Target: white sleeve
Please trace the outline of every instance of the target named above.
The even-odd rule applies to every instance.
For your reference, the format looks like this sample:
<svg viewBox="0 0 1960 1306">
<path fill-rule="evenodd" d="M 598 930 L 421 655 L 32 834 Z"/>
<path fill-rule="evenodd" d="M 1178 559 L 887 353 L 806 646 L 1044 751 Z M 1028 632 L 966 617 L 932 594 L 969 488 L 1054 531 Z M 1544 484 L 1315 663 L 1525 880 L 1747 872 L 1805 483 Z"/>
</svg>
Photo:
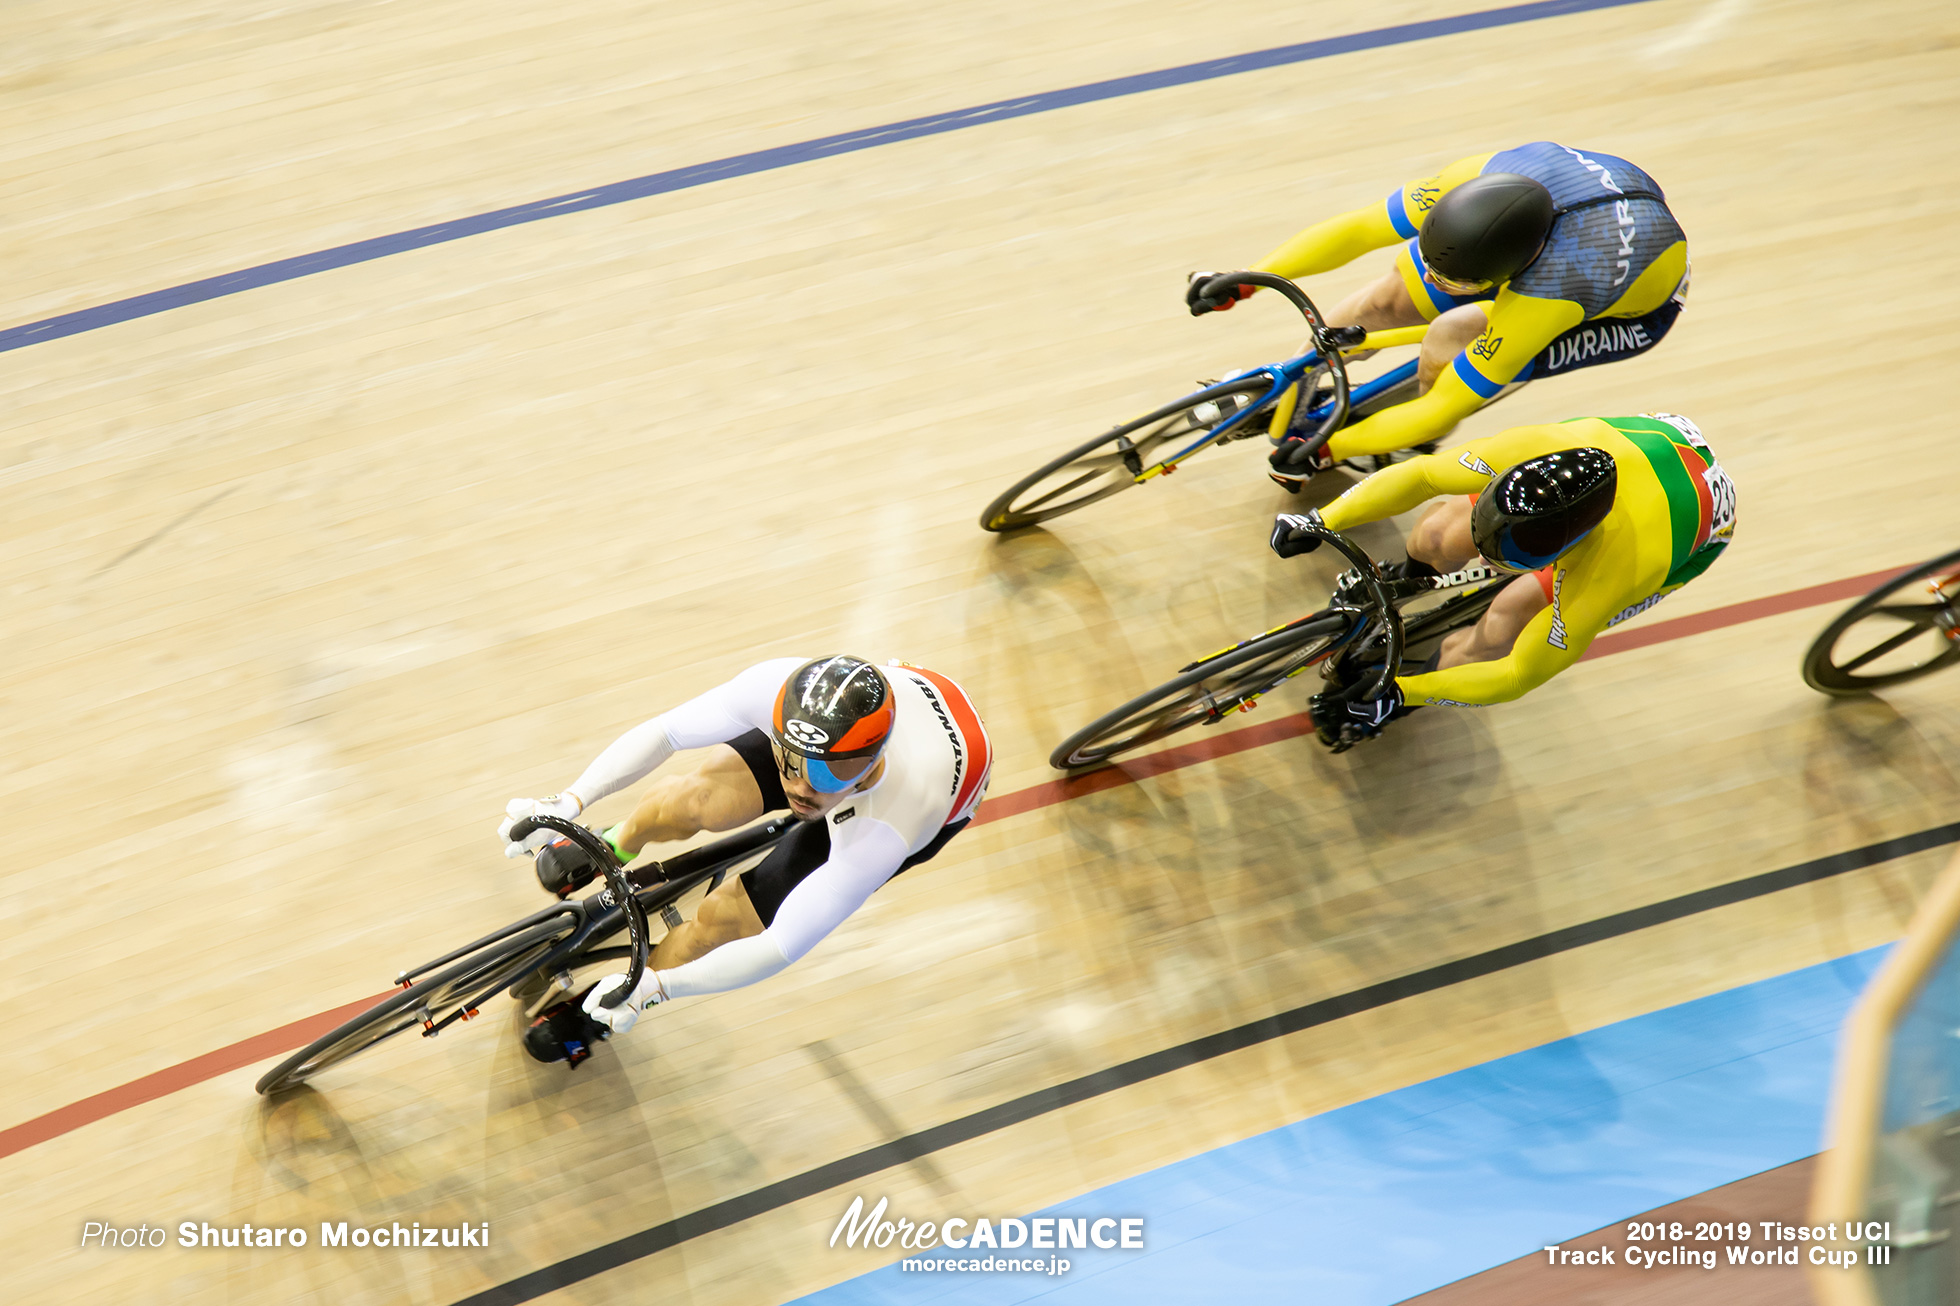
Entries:
<svg viewBox="0 0 1960 1306">
<path fill-rule="evenodd" d="M 897 871 L 908 853 L 905 841 L 895 829 L 881 821 L 870 820 L 843 848 L 833 839 L 831 857 L 789 892 L 772 922 L 761 934 L 728 942 L 696 960 L 658 973 L 660 985 L 669 998 L 718 992 L 751 984 L 775 974 L 800 958 L 860 906 Z"/>
<path fill-rule="evenodd" d="M 752 730 L 771 726 L 775 699 L 785 681 L 802 659 L 771 659 L 751 667 L 725 683 L 672 710 L 631 729 L 608 746 L 564 792 L 573 793 L 587 807 L 644 777 L 671 757 L 675 751 L 726 742 Z"/>
</svg>

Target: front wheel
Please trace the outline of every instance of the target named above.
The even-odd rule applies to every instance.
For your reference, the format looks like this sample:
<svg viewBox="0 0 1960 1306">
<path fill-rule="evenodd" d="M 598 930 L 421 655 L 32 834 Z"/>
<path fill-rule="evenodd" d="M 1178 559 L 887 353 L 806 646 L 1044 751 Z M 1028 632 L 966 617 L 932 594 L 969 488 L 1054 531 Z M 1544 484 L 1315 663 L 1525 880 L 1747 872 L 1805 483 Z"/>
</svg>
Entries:
<svg viewBox="0 0 1960 1306">
<path fill-rule="evenodd" d="M 435 1017 L 440 1008 L 518 982 L 540 964 L 577 928 L 575 918 L 561 913 L 541 923 L 493 942 L 424 980 L 391 995 L 293 1054 L 263 1075 L 255 1087 L 260 1094 L 274 1094 L 297 1086 L 322 1070 Z"/>
<path fill-rule="evenodd" d="M 1960 550 L 1903 573 L 1861 599 L 1829 625 L 1806 652 L 1802 678 L 1811 688 L 1837 696 L 1853 695 L 1903 683 L 1960 661 L 1960 592 L 1960 583 Z"/>
<path fill-rule="evenodd" d="M 1219 382 L 1084 443 L 1017 482 L 986 507 L 979 523 L 990 532 L 1007 532 L 1038 524 L 1108 497 L 1139 482 L 1153 468 L 1164 465 L 1240 413 L 1258 404 L 1273 387 L 1263 373 Z M 1250 416 L 1233 428 L 1232 435 L 1246 428 Z"/>
<path fill-rule="evenodd" d="M 1064 740 L 1050 755 L 1050 765 L 1058 769 L 1075 770 L 1101 765 L 1115 756 L 1197 724 L 1217 724 L 1228 712 L 1247 707 L 1264 693 L 1330 655 L 1350 632 L 1359 614 L 1335 612 L 1287 626 L 1195 664 L 1175 678 L 1115 709 Z"/>
</svg>

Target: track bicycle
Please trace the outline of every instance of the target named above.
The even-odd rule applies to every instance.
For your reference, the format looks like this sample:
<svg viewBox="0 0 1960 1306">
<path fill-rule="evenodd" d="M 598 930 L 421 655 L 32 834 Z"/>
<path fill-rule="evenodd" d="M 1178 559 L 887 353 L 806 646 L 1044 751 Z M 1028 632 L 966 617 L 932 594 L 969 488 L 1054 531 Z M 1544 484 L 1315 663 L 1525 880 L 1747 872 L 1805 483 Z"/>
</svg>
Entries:
<svg viewBox="0 0 1960 1306">
<path fill-rule="evenodd" d="M 1806 684 L 1820 692 L 1840 696 L 1853 695 L 1907 682 L 1960 661 L 1960 551 L 1954 551 L 1894 577 L 1846 609 L 1816 639 L 1805 654 L 1801 670 Z"/>
<path fill-rule="evenodd" d="M 1203 449 L 1264 434 L 1277 409 L 1283 409 L 1282 427 L 1316 451 L 1347 424 L 1417 396 L 1417 361 L 1411 359 L 1362 384 L 1350 386 L 1345 355 L 1420 343 L 1427 325 L 1368 332 L 1358 327 L 1328 327 L 1314 304 L 1294 282 L 1271 274 L 1239 271 L 1220 274 L 1204 284 L 1206 294 L 1216 296 L 1237 283 L 1271 288 L 1298 309 L 1310 328 L 1310 349 L 1297 357 L 1240 371 L 1119 426 L 1060 456 L 1010 487 L 987 506 L 979 521 L 984 530 L 1001 533 L 1039 524 L 1175 471 L 1185 460 Z M 1369 457 L 1349 463 L 1362 472 L 1376 470 L 1389 459 Z M 1514 384 L 1491 398 L 1493 403 L 1516 388 Z"/>
<path fill-rule="evenodd" d="M 1058 745 L 1048 759 L 1056 769 L 1075 771 L 1098 767 L 1116 756 L 1196 725 L 1217 726 L 1233 713 L 1251 711 L 1261 696 L 1315 666 L 1335 685 L 1355 687 L 1359 699 L 1374 700 L 1386 691 L 1394 675 L 1414 673 L 1447 633 L 1475 625 L 1504 586 L 1519 577 L 1477 562 L 1456 571 L 1433 577 L 1387 576 L 1363 550 L 1338 533 L 1322 529 L 1314 531 L 1354 565 L 1338 579 L 1327 607 L 1186 664 L 1175 677 L 1091 722 Z M 1341 735 L 1329 741 L 1334 752 L 1345 751 L 1361 738 L 1344 724 Z M 1448 594 L 1441 604 L 1405 615 L 1403 609 L 1424 598 Z"/>
<path fill-rule="evenodd" d="M 517 821 L 509 836 L 518 842 L 540 829 L 549 829 L 577 842 L 604 874 L 606 888 L 582 899 L 567 898 L 396 977 L 397 991 L 274 1066 L 255 1085 L 259 1094 L 274 1094 L 298 1086 L 321 1071 L 413 1027 L 429 1038 L 458 1021 L 472 1020 L 500 989 L 524 1003 L 554 992 L 572 990 L 574 969 L 623 959 L 629 963 L 628 982 L 602 1001 L 615 1007 L 639 981 L 651 949 L 650 916 L 658 916 L 669 930 L 682 923 L 678 902 L 704 883 L 710 893 L 730 871 L 764 854 L 794 825 L 795 817 L 781 816 L 664 860 L 621 868 L 604 843 L 587 828 L 555 816 L 541 815 Z M 623 929 L 629 934 L 627 945 L 607 944 Z M 575 1066 L 585 1053 L 568 1058 Z"/>
</svg>

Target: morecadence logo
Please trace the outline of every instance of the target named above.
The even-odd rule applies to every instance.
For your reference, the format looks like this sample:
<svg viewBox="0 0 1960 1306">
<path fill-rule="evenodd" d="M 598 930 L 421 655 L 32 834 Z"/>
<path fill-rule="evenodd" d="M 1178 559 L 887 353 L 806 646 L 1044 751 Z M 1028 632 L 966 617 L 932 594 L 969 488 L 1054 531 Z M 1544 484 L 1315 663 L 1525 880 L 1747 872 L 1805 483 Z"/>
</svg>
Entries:
<svg viewBox="0 0 1960 1306">
<path fill-rule="evenodd" d="M 1071 1262 L 1057 1255 L 1000 1257 L 999 1251 L 1053 1252 L 1067 1250 L 1141 1251 L 1145 1249 L 1144 1218 L 1131 1216 L 1033 1217 L 954 1216 L 922 1221 L 888 1214 L 890 1200 L 882 1197 L 867 1212 L 864 1196 L 856 1195 L 834 1229 L 828 1246 L 854 1248 L 924 1251 L 936 1247 L 968 1253 L 960 1257 L 906 1257 L 900 1268 L 909 1271 L 1028 1272 L 1057 1276 L 1068 1272 Z"/>
</svg>

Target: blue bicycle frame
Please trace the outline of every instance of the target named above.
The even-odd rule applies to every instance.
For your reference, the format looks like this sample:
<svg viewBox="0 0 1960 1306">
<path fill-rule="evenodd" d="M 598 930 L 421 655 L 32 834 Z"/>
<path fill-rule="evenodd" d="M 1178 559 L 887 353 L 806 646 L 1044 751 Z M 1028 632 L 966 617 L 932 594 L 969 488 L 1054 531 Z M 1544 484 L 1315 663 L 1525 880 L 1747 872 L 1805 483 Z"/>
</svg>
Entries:
<svg viewBox="0 0 1960 1306">
<path fill-rule="evenodd" d="M 1319 351 L 1311 351 L 1283 362 L 1251 368 L 1226 378 L 1194 396 L 1179 401 L 1180 405 L 1215 390 L 1221 394 L 1235 392 L 1248 377 L 1265 376 L 1269 382 L 1267 392 L 1256 402 L 1213 427 L 1187 447 L 1151 466 L 1136 477 L 1139 482 L 1172 470 L 1188 456 L 1231 435 L 1234 430 L 1257 416 L 1270 415 L 1271 407 L 1286 390 L 1296 384 L 1321 363 Z M 1349 407 L 1360 406 L 1415 377 L 1418 362 L 1412 359 L 1353 389 L 1349 396 Z M 1335 401 L 1327 400 L 1298 419 L 1310 423 L 1325 422 L 1332 415 Z"/>
</svg>

